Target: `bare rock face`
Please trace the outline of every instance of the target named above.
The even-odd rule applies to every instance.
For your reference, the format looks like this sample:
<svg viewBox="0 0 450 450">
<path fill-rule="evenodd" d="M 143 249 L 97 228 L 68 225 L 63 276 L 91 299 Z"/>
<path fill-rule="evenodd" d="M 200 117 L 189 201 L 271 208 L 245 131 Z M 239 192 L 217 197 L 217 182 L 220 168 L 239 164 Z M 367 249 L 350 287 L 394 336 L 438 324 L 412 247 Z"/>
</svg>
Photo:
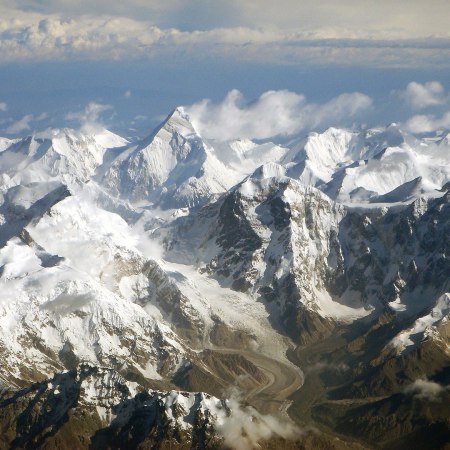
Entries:
<svg viewBox="0 0 450 450">
<path fill-rule="evenodd" d="M 176 259 L 190 241 L 202 248 L 197 261 L 203 272 L 216 276 L 222 285 L 235 290 L 252 294 L 266 304 L 274 325 L 290 336 L 305 341 L 318 338 L 333 329 L 333 321 L 325 311 L 321 311 L 317 299 L 329 279 L 340 269 L 338 265 L 331 266 L 326 263 L 335 234 L 332 223 L 338 223 L 343 211 L 318 190 L 303 187 L 292 180 L 282 179 L 259 180 L 250 178 L 229 194 L 224 196 L 212 205 L 208 205 L 193 216 L 181 219 L 172 233 L 165 240 L 171 244 L 166 257 Z M 200 222 L 207 228 L 199 241 L 191 238 Z M 316 272 L 314 287 L 309 282 Z M 210 260 L 203 259 L 202 254 L 210 255 Z"/>
<path fill-rule="evenodd" d="M 213 425 L 218 413 L 225 417 L 231 413 L 225 401 L 200 393 L 146 391 L 139 389 L 136 383 L 127 382 L 114 370 L 82 365 L 78 369 L 62 373 L 49 380 L 35 384 L 28 388 L 13 392 L 3 391 L 0 402 L 1 420 L 0 448 L 39 448 L 45 444 L 45 448 L 137 448 L 141 446 L 160 446 L 163 442 L 172 443 L 179 448 L 209 448 L 220 445 L 220 439 L 214 436 Z"/>
<path fill-rule="evenodd" d="M 127 381 L 114 370 L 82 364 L 76 369 L 58 374 L 51 378 L 17 391 L 3 390 L 0 396 L 0 449 L 18 448 L 29 449 L 41 448 L 84 449 L 137 449 L 150 448 L 203 449 L 259 448 L 259 442 L 273 438 L 273 444 L 262 443 L 272 448 L 294 448 L 295 437 L 302 437 L 296 426 L 282 422 L 274 417 L 260 415 L 254 408 L 240 405 L 235 399 L 225 400 L 200 392 L 166 391 L 144 389 L 137 383 Z"/>
<path fill-rule="evenodd" d="M 379 314 L 386 307 L 399 312 L 407 311 L 412 318 L 429 307 L 449 289 L 447 248 L 449 195 L 430 200 L 416 200 L 412 204 L 388 208 L 349 208 L 336 204 L 317 189 L 304 187 L 291 179 L 265 179 L 249 178 L 234 190 L 213 203 L 185 218 L 180 219 L 165 238 L 168 243 L 166 257 L 176 259 L 188 253 L 191 262 L 198 264 L 202 271 L 215 276 L 223 286 L 252 294 L 264 302 L 275 326 L 294 339 L 304 343 L 326 336 L 334 327 L 335 322 L 347 322 L 371 313 Z M 201 229 L 201 235 L 195 236 L 196 229 Z"/>
</svg>

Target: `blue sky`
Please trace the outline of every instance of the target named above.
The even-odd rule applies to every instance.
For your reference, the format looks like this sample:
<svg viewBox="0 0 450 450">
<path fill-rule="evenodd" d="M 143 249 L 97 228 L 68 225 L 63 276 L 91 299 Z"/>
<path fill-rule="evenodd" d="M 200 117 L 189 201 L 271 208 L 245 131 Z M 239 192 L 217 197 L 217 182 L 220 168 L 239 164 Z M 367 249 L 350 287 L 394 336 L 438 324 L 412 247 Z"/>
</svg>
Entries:
<svg viewBox="0 0 450 450">
<path fill-rule="evenodd" d="M 287 134 L 332 125 L 350 126 L 355 123 L 373 125 L 396 121 L 415 124 L 418 131 L 447 127 L 448 94 L 450 75 L 450 34 L 447 23 L 450 12 L 449 0 L 381 0 L 377 1 L 325 0 L 315 2 L 296 0 L 267 1 L 199 0 L 129 0 L 126 5 L 104 0 L 3 0 L 0 6 L 0 135 L 26 134 L 49 126 L 78 125 L 73 119 L 90 104 L 106 105 L 95 119 L 123 134 L 143 136 L 177 105 L 191 105 L 200 127 L 221 128 L 208 119 L 228 122 L 234 117 L 251 117 L 262 122 L 272 106 L 289 117 L 279 130 L 268 122 L 267 129 Z M 248 127 L 235 128 L 237 135 L 246 132 L 256 137 L 268 134 Z M 304 125 L 288 127 L 297 114 Z M 414 95 L 429 98 L 423 102 L 411 100 Z M 276 95 L 263 96 L 268 91 L 277 91 Z M 356 110 L 349 104 L 359 100 Z M 301 119 L 314 114 L 314 120 Z M 241 94 L 233 97 L 233 90 L 238 90 Z M 355 96 L 342 98 L 342 94 Z M 331 113 L 333 107 L 339 114 Z"/>
</svg>

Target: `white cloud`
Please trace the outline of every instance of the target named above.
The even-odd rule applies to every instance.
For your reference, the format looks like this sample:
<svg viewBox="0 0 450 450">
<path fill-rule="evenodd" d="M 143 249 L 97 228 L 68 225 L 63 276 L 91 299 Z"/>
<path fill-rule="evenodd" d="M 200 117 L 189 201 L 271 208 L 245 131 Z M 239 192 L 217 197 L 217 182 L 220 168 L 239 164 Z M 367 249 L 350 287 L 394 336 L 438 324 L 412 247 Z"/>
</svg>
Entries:
<svg viewBox="0 0 450 450">
<path fill-rule="evenodd" d="M 439 81 L 430 81 L 423 83 L 413 81 L 408 84 L 404 90 L 397 91 L 393 91 L 392 94 L 405 102 L 407 106 L 414 110 L 419 110 L 428 109 L 428 114 L 418 114 L 414 115 L 404 122 L 405 129 L 414 134 L 428 133 L 450 128 L 450 112 L 448 108 L 450 101 L 450 95 Z"/>
<path fill-rule="evenodd" d="M 6 130 L 7 133 L 12 134 L 17 134 L 30 129 L 30 123 L 33 119 L 33 115 L 29 114 L 27 114 L 20 119 L 14 122 L 11 125 L 10 124 Z"/>
<path fill-rule="evenodd" d="M 3 112 L 7 111 L 8 110 L 8 106 L 6 102 L 0 102 L 0 111 Z"/>
<path fill-rule="evenodd" d="M 305 372 L 308 373 L 320 372 L 325 370 L 329 370 L 337 372 L 346 372 L 351 369 L 350 368 L 346 363 L 331 364 L 323 362 L 318 362 L 314 364 L 305 368 Z"/>
<path fill-rule="evenodd" d="M 416 134 L 432 132 L 446 129 L 450 129 L 450 110 L 439 117 L 434 116 L 436 115 L 416 115 L 407 120 L 405 124 L 405 128 L 411 133 Z"/>
<path fill-rule="evenodd" d="M 22 9 L 14 14 L 18 17 L 26 11 L 37 11 L 42 14 L 60 14 L 64 17 L 86 15 L 102 15 L 106 12 L 111 15 L 139 20 L 147 20 L 160 27 L 178 27 L 191 30 L 197 29 L 201 30 L 224 27 L 233 28 L 237 27 L 256 28 L 263 24 L 269 28 L 285 29 L 291 32 L 302 30 L 334 30 L 338 27 L 346 30 L 346 37 L 360 37 L 369 33 L 375 33 L 382 39 L 390 36 L 410 38 L 420 36 L 449 36 L 448 25 L 448 0 L 395 0 L 377 0 L 376 2 L 368 0 L 317 0 L 313 2 L 309 0 L 280 0 L 276 2 L 269 0 L 248 0 L 244 1 L 232 0 L 192 0 L 188 2 L 181 0 L 130 0 L 126 2 L 112 2 L 108 0 L 47 0 L 43 1 L 29 0 L 2 0 L 6 13 L 10 10 Z"/>
<path fill-rule="evenodd" d="M 47 0 L 43 1 L 29 0 L 2 0 L 2 5 L 6 12 L 13 11 L 16 16 L 21 17 L 27 14 L 34 14 L 47 15 L 58 14 L 64 17 L 74 17 L 86 15 L 103 15 L 108 14 L 112 16 L 124 17 L 137 19 L 152 20 L 153 23 L 159 23 L 179 10 L 184 0 L 129 0 L 126 2 L 112 2 L 109 0 L 78 0 L 74 1 L 70 0 Z"/>
<path fill-rule="evenodd" d="M 445 387 L 435 382 L 420 379 L 407 386 L 404 390 L 404 394 L 412 395 L 417 398 L 422 399 L 427 399 L 431 401 L 438 401 L 441 394 L 445 391 Z"/>
<path fill-rule="evenodd" d="M 66 114 L 66 119 L 70 121 L 77 121 L 80 125 L 80 131 L 86 134 L 91 134 L 103 129 L 104 127 L 100 121 L 100 117 L 102 113 L 113 108 L 111 105 L 107 105 L 94 102 L 90 102 L 85 108 L 84 110 L 76 112 L 70 112 Z"/>
<path fill-rule="evenodd" d="M 215 103 L 207 99 L 186 108 L 195 127 L 205 138 L 224 140 L 239 138 L 264 139 L 279 135 L 291 135 L 304 130 L 347 123 L 349 119 L 371 107 L 372 101 L 368 96 L 360 93 L 343 94 L 324 104 L 310 104 L 303 95 L 285 90 L 264 92 L 255 102 L 246 104 L 242 95 L 238 90 L 231 90 L 221 103 Z"/>
<path fill-rule="evenodd" d="M 31 114 L 24 115 L 21 119 L 15 121 L 7 127 L 5 131 L 9 134 L 19 134 L 23 132 L 31 129 L 30 122 L 36 122 L 41 121 L 48 117 L 46 113 L 42 113 L 37 117 Z"/>
<path fill-rule="evenodd" d="M 394 29 L 378 32 L 379 28 L 350 29 L 343 27 L 297 27 L 293 29 L 274 26 L 265 21 L 254 23 L 250 20 L 239 22 L 231 21 L 222 26 L 218 22 L 217 27 L 200 31 L 182 31 L 167 24 L 162 28 L 153 22 L 117 15 L 98 15 L 99 10 L 85 7 L 91 14 L 68 15 L 55 13 L 57 8 L 42 9 L 47 13 L 14 10 L 0 6 L 0 57 L 3 62 L 16 60 L 95 59 L 153 58 L 162 57 L 169 61 L 182 58 L 199 59 L 210 57 L 230 58 L 241 61 L 266 62 L 276 64 L 309 64 L 360 65 L 376 67 L 414 67 L 428 65 L 449 67 L 450 63 L 450 33 L 440 39 L 399 33 Z M 250 11 L 248 2 L 231 2 L 235 5 L 231 10 L 222 2 L 225 11 Z M 183 11 L 187 14 L 193 14 L 181 1 L 174 1 L 167 10 Z M 152 3 L 155 9 L 164 10 L 161 3 Z M 126 8 L 118 8 L 115 13 L 126 13 Z M 71 11 L 68 1 L 66 10 Z M 274 9 L 267 4 L 268 11 Z"/>
<path fill-rule="evenodd" d="M 406 102 L 410 106 L 415 109 L 423 109 L 432 106 L 440 105 L 446 102 L 447 98 L 444 88 L 441 83 L 434 81 L 427 82 L 423 84 L 413 81 L 407 85 L 406 90 L 398 92 L 398 96 Z"/>
<path fill-rule="evenodd" d="M 264 415 L 259 413 L 252 406 L 242 406 L 239 398 L 239 394 L 236 390 L 230 397 L 227 404 L 233 413 L 226 418 L 228 419 L 216 422 L 216 429 L 218 433 L 224 440 L 225 445 L 236 450 L 251 450 L 256 448 L 260 448 L 260 443 L 273 437 L 281 437 L 285 439 L 295 439 L 302 435 L 303 431 L 301 430 L 290 421 L 285 418 L 281 419 L 273 415 Z"/>
<path fill-rule="evenodd" d="M 375 33 L 382 39 L 397 33 L 397 37 L 409 37 L 443 35 L 448 35 L 448 0 L 429 0 L 428 4 L 420 0 L 379 0 L 375 2 L 368 0 L 317 0 L 313 2 L 309 0 L 280 0 L 276 2 L 269 0 L 251 0 L 238 2 L 227 2 L 233 4 L 235 16 L 239 18 L 241 24 L 248 26 L 258 26 L 263 23 L 290 30 L 307 29 L 347 29 L 346 35 L 358 38 L 369 33 Z"/>
</svg>

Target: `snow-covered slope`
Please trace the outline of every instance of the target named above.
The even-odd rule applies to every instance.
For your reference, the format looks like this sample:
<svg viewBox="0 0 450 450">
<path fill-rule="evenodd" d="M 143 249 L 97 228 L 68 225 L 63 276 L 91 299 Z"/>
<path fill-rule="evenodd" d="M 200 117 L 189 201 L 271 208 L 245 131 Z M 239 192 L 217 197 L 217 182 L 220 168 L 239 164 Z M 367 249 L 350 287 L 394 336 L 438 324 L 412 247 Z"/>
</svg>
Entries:
<svg viewBox="0 0 450 450">
<path fill-rule="evenodd" d="M 100 170 L 96 179 L 114 195 L 118 195 L 136 203 L 147 204 L 151 203 L 163 208 L 190 207 L 205 203 L 211 195 L 225 192 L 261 164 L 261 157 L 277 161 L 287 150 L 272 144 L 257 145 L 250 141 L 236 141 L 228 143 L 209 143 L 203 140 L 194 128 L 183 108 L 177 108 L 155 132 L 139 144 L 129 148 Z"/>
<path fill-rule="evenodd" d="M 405 208 L 391 212 L 376 204 L 409 204 L 420 197 L 441 198 L 445 192 L 436 190 L 449 180 L 448 147 L 446 138 L 420 140 L 404 133 L 395 123 L 385 129 L 354 132 L 332 128 L 282 147 L 269 143 L 259 144 L 246 140 L 226 142 L 205 142 L 195 130 L 183 108 L 177 108 L 156 131 L 141 143 L 127 145 L 123 139 L 105 130 L 90 136 L 67 130 L 52 132 L 51 138 L 38 135 L 11 144 L 0 155 L 3 170 L 2 278 L 7 281 L 45 276 L 47 270 L 76 272 L 74 282 L 81 282 L 74 291 L 92 291 L 101 299 L 101 292 L 129 301 L 136 289 L 153 294 L 146 296 L 144 314 L 169 325 L 193 346 L 205 341 L 221 315 L 230 328 L 253 324 L 245 330 L 263 340 L 264 333 L 256 324 L 264 323 L 263 314 L 259 320 L 239 320 L 241 304 L 263 299 L 271 324 L 296 337 L 305 328 L 298 323 L 299 314 L 314 316 L 311 334 L 326 332 L 334 321 L 351 321 L 384 307 L 386 284 L 403 257 L 400 248 L 390 269 L 379 259 L 391 255 L 392 249 L 381 232 L 372 243 L 362 228 L 379 229 L 385 219 L 404 215 Z M 228 314 L 210 299 L 198 293 L 208 288 L 210 275 L 216 277 L 222 287 L 240 292 Z M 170 224 L 179 214 L 160 214 L 161 209 L 196 206 L 206 203 L 211 200 L 204 208 Z M 165 262 L 153 262 L 163 254 L 154 244 L 150 244 L 144 231 L 159 228 L 154 234 L 166 247 Z M 343 207 L 331 199 L 367 205 L 367 211 Z M 200 270 L 195 286 L 202 286 L 201 290 L 179 280 L 192 280 L 195 268 Z M 361 261 L 372 257 L 369 266 Z M 40 280 L 33 283 L 43 291 Z M 30 248 L 23 235 L 34 244 Z M 409 258 L 418 266 L 418 258 Z"/>
<path fill-rule="evenodd" d="M 126 140 L 106 130 L 102 130 L 92 135 L 87 136 L 77 131 L 66 129 L 60 130 L 56 129 L 33 135 L 27 138 L 12 142 L 0 153 L 1 181 L 2 185 L 11 186 L 19 184 L 41 181 L 46 181 L 50 178 L 56 178 L 66 183 L 86 182 L 94 173 L 97 167 L 102 164 L 104 155 L 107 149 L 121 147 L 127 144 Z"/>
<path fill-rule="evenodd" d="M 424 188 L 411 197 L 408 192 L 403 198 L 400 194 L 401 190 L 391 198 L 387 196 L 379 201 L 388 203 L 411 200 L 425 193 L 432 194 L 450 180 L 450 155 L 448 143 L 443 139 L 438 143 L 432 140 L 420 140 L 402 131 L 395 123 L 384 129 L 375 129 L 362 132 L 352 132 L 345 130 L 331 128 L 320 134 L 312 133 L 305 139 L 291 144 L 291 150 L 282 161 L 287 168 L 287 174 L 303 183 L 314 185 L 339 202 L 364 203 L 368 201 L 376 201 L 378 197 L 386 194 L 420 177 Z"/>
<path fill-rule="evenodd" d="M 88 136 L 72 130 L 56 130 L 21 139 L 0 141 L 0 384 L 16 388 L 37 381 L 44 383 L 39 389 L 53 399 L 63 387 L 59 380 L 41 381 L 56 374 L 81 388 L 79 397 L 97 411 L 97 430 L 115 423 L 124 434 L 141 413 L 157 414 L 172 429 L 205 432 L 206 421 L 198 430 L 195 417 L 214 417 L 216 427 L 233 417 L 228 404 L 202 394 L 185 394 L 172 389 L 204 390 L 220 397 L 230 386 L 248 390 L 245 399 L 263 408 L 286 411 L 288 397 L 302 384 L 303 376 L 286 353 L 297 346 L 318 345 L 329 336 L 357 336 L 343 352 L 353 364 L 365 350 L 364 361 L 381 372 L 399 356 L 407 366 L 425 346 L 433 347 L 433 370 L 440 370 L 448 356 L 450 269 L 450 150 L 448 134 L 420 139 L 406 133 L 394 124 L 382 129 L 352 131 L 333 128 L 281 145 L 240 140 L 221 142 L 203 140 L 182 108 L 178 108 L 146 140 L 130 143 L 105 129 Z M 376 396 L 387 386 L 378 375 L 372 379 Z M 144 409 L 151 404 L 153 413 Z"/>
<path fill-rule="evenodd" d="M 414 316 L 444 293 L 449 281 L 445 279 L 444 271 L 448 269 L 445 238 L 448 228 L 449 193 L 430 199 L 415 200 L 411 205 L 401 205 L 389 209 L 385 207 L 367 208 L 345 207 L 335 203 L 318 189 L 306 186 L 288 177 L 272 176 L 276 171 L 259 171 L 213 203 L 178 220 L 165 231 L 160 231 L 167 248 L 165 258 L 175 261 L 196 265 L 201 271 L 215 276 L 223 287 L 250 293 L 264 301 L 275 326 L 282 326 L 286 333 L 306 340 L 327 330 L 331 325 L 330 321 L 351 321 L 369 314 L 379 312 L 389 305 L 399 313 Z M 424 247 L 428 253 L 427 259 L 423 257 Z M 427 298 L 421 298 L 427 289 Z M 435 230 L 430 236 L 430 226 Z"/>
<path fill-rule="evenodd" d="M 135 202 L 159 204 L 164 207 L 170 207 L 193 206 L 202 201 L 206 200 L 212 193 L 223 192 L 236 180 L 232 171 L 224 165 L 215 157 L 211 148 L 204 142 L 194 129 L 183 109 L 177 108 L 155 133 L 136 146 L 131 147 L 121 154 L 101 171 L 98 177 L 100 183 L 107 187 L 110 192 Z"/>
<path fill-rule="evenodd" d="M 3 225 L 0 230 L 3 242 L 0 252 L 1 282 L 0 299 L 0 334 L 4 375 L 13 383 L 50 375 L 53 371 L 85 361 L 141 372 L 145 377 L 159 379 L 162 365 L 168 371 L 174 370 L 182 360 L 184 351 L 169 327 L 150 316 L 137 304 L 134 291 L 119 289 L 129 277 L 141 272 L 146 259 L 138 249 L 140 239 L 119 216 L 100 209 L 80 196 L 72 196 L 65 186 L 46 183 L 26 187 L 18 186 L 12 188 L 4 195 L 8 203 L 3 205 Z"/>
<path fill-rule="evenodd" d="M 290 423 L 284 423 L 273 417 L 261 415 L 253 407 L 243 407 L 234 399 L 220 399 L 201 392 L 168 391 L 163 392 L 152 389 L 142 389 L 137 383 L 128 381 L 111 369 L 82 364 L 78 369 L 61 373 L 30 388 L 12 392 L 5 391 L 0 393 L 0 406 L 4 415 L 8 415 L 12 424 L 17 421 L 17 426 L 9 428 L 0 422 L 0 444 L 28 448 L 38 448 L 45 442 L 47 446 L 56 446 L 64 448 L 85 448 L 86 441 L 92 449 L 113 448 L 132 448 L 138 447 L 158 448 L 166 442 L 173 448 L 206 448 L 211 449 L 224 448 L 249 449 L 259 447 L 259 441 L 273 436 L 279 438 L 293 438 L 300 435 L 298 428 Z M 27 408 L 23 414 L 16 403 L 22 404 Z M 72 417 L 69 424 L 64 424 L 68 416 Z"/>
<path fill-rule="evenodd" d="M 5 150 L 15 143 L 16 143 L 21 139 L 10 139 L 2 137 L 0 137 L 0 152 Z"/>
<path fill-rule="evenodd" d="M 396 350 L 399 354 L 406 353 L 410 350 L 418 346 L 420 342 L 428 338 L 440 339 L 443 343 L 448 355 L 450 356 L 450 346 L 446 334 L 439 333 L 439 327 L 446 325 L 450 322 L 450 295 L 447 293 L 438 298 L 431 310 L 425 314 L 417 318 L 410 327 L 400 332 L 390 343 Z"/>
</svg>

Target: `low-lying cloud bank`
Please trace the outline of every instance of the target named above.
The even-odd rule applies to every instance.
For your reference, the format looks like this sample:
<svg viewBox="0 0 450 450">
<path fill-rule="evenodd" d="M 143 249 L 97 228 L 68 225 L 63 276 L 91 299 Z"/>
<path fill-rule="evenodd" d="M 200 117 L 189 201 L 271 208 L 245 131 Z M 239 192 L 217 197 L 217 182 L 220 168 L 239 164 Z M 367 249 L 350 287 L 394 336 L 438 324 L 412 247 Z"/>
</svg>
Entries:
<svg viewBox="0 0 450 450">
<path fill-rule="evenodd" d="M 49 15 L 58 13 L 75 17 L 88 14 L 95 15 L 108 13 L 114 16 L 149 21 L 156 25 L 163 26 L 176 23 L 186 29 L 206 29 L 237 26 L 258 27 L 262 24 L 267 24 L 274 28 L 289 30 L 307 29 L 316 30 L 328 30 L 328 35 L 345 27 L 346 34 L 355 37 L 376 35 L 387 37 L 448 36 L 448 0 L 431 0 L 427 4 L 420 0 L 380 0 L 376 2 L 364 0 L 357 2 L 353 0 L 321 0 L 314 2 L 307 0 L 280 0 L 276 2 L 269 0 L 247 1 L 241 2 L 234 0 L 214 0 L 212 7 L 211 0 L 192 0 L 188 2 L 184 0 L 129 0 L 125 3 L 106 0 L 79 0 L 75 1 L 63 0 L 2 0 L 2 4 L 7 10 L 12 10 L 16 16 L 31 11 Z"/>
</svg>

